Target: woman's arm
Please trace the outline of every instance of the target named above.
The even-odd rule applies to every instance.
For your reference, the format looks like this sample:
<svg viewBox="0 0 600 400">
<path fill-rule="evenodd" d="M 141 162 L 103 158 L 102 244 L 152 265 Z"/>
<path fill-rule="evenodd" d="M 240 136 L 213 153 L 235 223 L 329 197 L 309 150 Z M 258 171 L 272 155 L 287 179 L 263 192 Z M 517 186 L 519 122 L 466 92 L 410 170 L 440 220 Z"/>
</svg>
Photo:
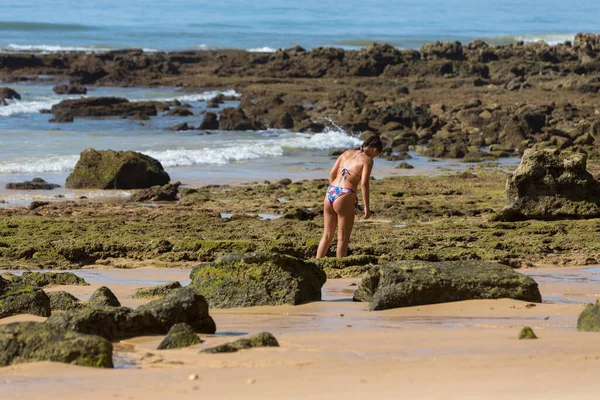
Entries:
<svg viewBox="0 0 600 400">
<path fill-rule="evenodd" d="M 369 219 L 371 215 L 370 204 L 370 195 L 369 191 L 370 179 L 373 166 L 373 161 L 370 157 L 367 162 L 363 168 L 361 180 L 361 188 L 364 206 L 364 218 Z"/>
<path fill-rule="evenodd" d="M 341 159 L 342 156 L 340 155 L 337 159 L 329 174 L 329 182 L 332 184 L 337 176 Z"/>
</svg>

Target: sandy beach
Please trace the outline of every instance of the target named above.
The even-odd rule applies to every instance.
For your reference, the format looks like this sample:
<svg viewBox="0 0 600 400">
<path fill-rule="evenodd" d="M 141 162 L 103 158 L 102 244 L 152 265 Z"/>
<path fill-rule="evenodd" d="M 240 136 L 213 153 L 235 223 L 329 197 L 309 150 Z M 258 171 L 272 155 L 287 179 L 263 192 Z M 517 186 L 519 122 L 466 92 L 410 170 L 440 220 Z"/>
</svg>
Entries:
<svg viewBox="0 0 600 400">
<path fill-rule="evenodd" d="M 535 304 L 507 299 L 470 301 L 369 312 L 365 304 L 350 301 L 358 279 L 329 280 L 323 289 L 323 301 L 297 306 L 255 307 L 243 309 L 210 310 L 218 326 L 216 335 L 202 335 L 203 344 L 177 350 L 155 350 L 163 336 L 141 337 L 115 343 L 115 370 L 102 370 L 46 362 L 12 366 L 0 369 L 0 394 L 9 399 L 115 398 L 130 399 L 196 398 L 200 395 L 212 398 L 235 399 L 362 398 L 367 395 L 380 398 L 451 399 L 510 399 L 519 396 L 535 399 L 594 399 L 600 386 L 595 377 L 600 369 L 600 350 L 596 349 L 597 334 L 576 332 L 576 320 L 586 301 L 600 297 L 600 293 L 590 276 L 596 277 L 595 268 L 564 268 L 525 271 L 529 274 L 551 276 L 553 283 L 540 283 L 542 295 L 564 295 L 579 298 L 577 303 L 549 303 Z M 186 280 L 189 270 L 137 269 L 129 271 L 96 270 L 97 282 L 113 281 L 108 285 L 126 306 L 136 307 L 145 301 L 130 299 L 134 289 L 171 279 Z M 234 354 L 197 354 L 204 348 L 262 331 L 269 331 L 277 337 L 282 347 L 245 350 Z M 60 286 L 49 290 L 66 290 L 85 300 L 100 284 L 91 279 L 91 286 Z M 516 340 L 521 326 L 532 326 L 539 340 Z M 42 318 L 23 315 L 1 319 L 0 324 L 26 320 L 42 321 Z"/>
</svg>

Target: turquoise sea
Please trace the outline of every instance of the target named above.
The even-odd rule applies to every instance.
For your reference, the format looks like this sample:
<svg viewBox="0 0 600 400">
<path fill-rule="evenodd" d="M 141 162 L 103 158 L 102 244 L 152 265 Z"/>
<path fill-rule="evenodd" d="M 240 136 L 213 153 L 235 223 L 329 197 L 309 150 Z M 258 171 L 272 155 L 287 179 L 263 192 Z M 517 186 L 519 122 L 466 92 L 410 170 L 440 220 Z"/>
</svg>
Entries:
<svg viewBox="0 0 600 400">
<path fill-rule="evenodd" d="M 84 50 L 131 47 L 160 50 L 211 48 L 239 48 L 257 50 L 270 50 L 298 45 L 308 48 L 321 46 L 360 47 L 374 41 L 384 41 L 402 48 L 418 48 L 425 42 L 456 39 L 466 42 L 481 37 L 493 43 L 510 43 L 518 40 L 531 41 L 542 39 L 551 44 L 570 39 L 578 32 L 599 32 L 600 0 L 377 0 L 361 1 L 305 0 L 297 2 L 277 0 L 227 0 L 223 1 L 189 0 L 112 0 L 90 1 L 60 0 L 1 0 L 0 5 L 0 51 L 80 49 Z"/>
</svg>

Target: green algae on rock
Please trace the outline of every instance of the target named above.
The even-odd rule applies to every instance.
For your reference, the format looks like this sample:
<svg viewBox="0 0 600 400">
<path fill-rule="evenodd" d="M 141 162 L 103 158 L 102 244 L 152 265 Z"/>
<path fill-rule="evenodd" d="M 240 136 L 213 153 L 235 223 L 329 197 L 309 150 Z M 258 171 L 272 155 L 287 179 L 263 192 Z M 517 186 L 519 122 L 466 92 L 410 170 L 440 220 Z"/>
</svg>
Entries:
<svg viewBox="0 0 600 400">
<path fill-rule="evenodd" d="M 253 253 L 245 255 L 233 254 L 221 257 L 212 263 L 198 266 L 193 269 L 190 276 L 193 280 L 192 285 L 206 297 L 211 307 L 222 308 L 245 307 L 268 305 L 281 305 L 285 304 L 294 305 L 321 299 L 321 289 L 326 280 L 325 272 L 312 262 L 306 262 L 293 257 L 274 253 Z"/>
<path fill-rule="evenodd" d="M 105 286 L 101 286 L 95 291 L 89 299 L 87 303 L 88 306 L 97 307 L 97 306 L 102 307 L 104 306 L 119 307 L 122 305 L 117 298 L 111 290 Z"/>
<path fill-rule="evenodd" d="M 50 305 L 50 300 L 44 291 L 38 287 L 16 283 L 9 282 L 0 277 L 0 318 L 21 314 L 30 314 L 43 317 L 49 317 L 51 312 Z"/>
<path fill-rule="evenodd" d="M 538 338 L 531 327 L 523 327 L 519 333 L 518 338 L 519 340 L 526 339 L 538 339 Z"/>
<path fill-rule="evenodd" d="M 211 354 L 222 353 L 232 353 L 244 349 L 260 347 L 279 347 L 279 343 L 273 335 L 267 332 L 263 332 L 252 336 L 214 347 L 202 350 L 201 353 L 207 353 Z"/>
<path fill-rule="evenodd" d="M 600 332 L 600 301 L 595 302 L 597 303 L 592 304 L 588 304 L 579 316 L 577 322 L 577 328 L 579 331 L 596 332 Z"/>
<path fill-rule="evenodd" d="M 161 297 L 174 290 L 182 288 L 181 284 L 177 281 L 165 284 L 147 288 L 141 288 L 136 290 L 132 297 L 135 299 L 145 299 L 157 297 Z"/>
<path fill-rule="evenodd" d="M 78 309 L 84 306 L 84 303 L 80 302 L 76 297 L 69 293 L 64 291 L 48 292 L 47 295 L 50 301 L 50 307 L 52 311 L 66 311 L 71 310 Z"/>
<path fill-rule="evenodd" d="M 49 325 L 82 333 L 101 336 L 109 340 L 119 340 L 143 335 L 166 334 L 173 325 L 184 322 L 188 324 L 198 333 L 213 333 L 217 330 L 214 321 L 208 313 L 208 305 L 205 299 L 192 288 L 188 287 L 172 291 L 164 297 L 139 307 L 135 310 L 124 307 L 101 306 L 93 307 L 84 307 L 78 310 L 68 311 L 58 315 L 53 315 L 45 322 Z"/>
<path fill-rule="evenodd" d="M 81 285 L 85 286 L 89 285 L 84 279 L 79 277 L 73 273 L 69 272 L 55 273 L 57 272 L 24 272 L 22 275 L 21 280 L 26 283 L 41 287 L 60 285 Z"/>
<path fill-rule="evenodd" d="M 44 361 L 50 361 L 99 368 L 113 368 L 112 356 L 113 348 L 110 342 L 98 336 L 86 335 L 51 326 L 45 323 L 29 322 L 17 322 L 0 327 L 0 367 L 21 363 Z"/>
<path fill-rule="evenodd" d="M 353 255 L 342 258 L 330 257 L 326 257 L 318 259 L 310 259 L 325 271 L 328 279 L 332 279 L 354 277 L 359 277 L 361 276 L 374 265 L 379 265 L 379 259 L 377 256 L 369 255 Z"/>
<path fill-rule="evenodd" d="M 354 296 L 354 300 L 369 302 L 369 309 L 375 310 L 467 300 L 508 298 L 533 302 L 541 302 L 541 295 L 536 282 L 530 277 L 518 273 L 508 266 L 494 263 L 475 261 L 436 262 L 415 261 L 397 261 L 378 267 L 374 267 L 365 274 L 361 283 Z"/>
<path fill-rule="evenodd" d="M 159 345 L 157 349 L 160 350 L 180 348 L 183 348 L 202 343 L 202 340 L 197 335 L 191 326 L 185 323 L 179 323 L 172 326 L 163 340 Z"/>
<path fill-rule="evenodd" d="M 131 151 L 115 151 L 111 150 L 99 151 L 92 149 L 86 149 L 81 155 L 73 171 L 67 178 L 66 187 L 73 189 L 93 188 L 98 189 L 143 189 L 158 185 L 162 186 L 169 183 L 170 177 L 164 170 L 160 162 L 146 155 Z"/>
</svg>

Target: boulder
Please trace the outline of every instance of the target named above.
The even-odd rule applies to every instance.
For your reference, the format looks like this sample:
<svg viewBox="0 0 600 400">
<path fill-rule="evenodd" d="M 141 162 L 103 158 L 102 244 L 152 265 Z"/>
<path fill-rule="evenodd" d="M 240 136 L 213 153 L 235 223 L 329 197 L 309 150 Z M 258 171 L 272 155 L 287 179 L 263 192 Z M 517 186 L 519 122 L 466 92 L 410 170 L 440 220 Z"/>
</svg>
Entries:
<svg viewBox="0 0 600 400">
<path fill-rule="evenodd" d="M 439 59 L 457 60 L 461 60 L 465 59 L 465 55 L 461 43 L 457 41 L 451 42 L 439 42 L 425 44 L 422 46 L 421 53 L 424 58 L 432 60 Z"/>
<path fill-rule="evenodd" d="M 68 111 L 64 111 L 62 110 L 54 113 L 54 117 L 48 120 L 50 121 L 47 122 L 56 123 L 70 123 L 74 122 L 74 117 L 72 113 Z"/>
<path fill-rule="evenodd" d="M 259 347 L 279 347 L 279 343 L 271 333 L 264 332 L 256 335 L 241 339 L 214 347 L 203 350 L 200 352 L 213 354 L 220 353 L 232 353 L 243 349 L 247 349 Z"/>
<path fill-rule="evenodd" d="M 537 337 L 532 328 L 527 326 L 525 327 L 523 327 L 519 333 L 518 338 L 519 340 L 528 339 L 537 339 Z"/>
<path fill-rule="evenodd" d="M 597 303 L 592 304 L 588 304 L 579 316 L 577 322 L 577 328 L 579 331 L 596 332 L 600 332 L 600 301 L 595 302 Z"/>
<path fill-rule="evenodd" d="M 183 348 L 202 343 L 202 341 L 196 334 L 191 326 L 185 323 L 179 323 L 172 326 L 163 340 L 159 345 L 157 349 L 160 350 L 180 348 Z"/>
<path fill-rule="evenodd" d="M 478 261 L 429 262 L 421 261 L 400 261 L 373 268 L 364 274 L 361 283 L 354 296 L 354 300 L 368 302 L 370 310 L 377 310 L 467 300 L 509 298 L 532 302 L 541 302 L 541 295 L 536 282 L 530 277 L 517 273 L 510 267 L 501 264 Z"/>
<path fill-rule="evenodd" d="M 130 201 L 135 202 L 162 201 L 178 201 L 178 189 L 181 184 L 180 182 L 176 182 L 173 184 L 169 184 L 161 186 L 154 186 L 148 189 L 145 189 L 139 192 L 135 193 L 130 197 Z"/>
<path fill-rule="evenodd" d="M 221 104 L 224 104 L 224 95 L 220 94 L 212 98 L 207 101 L 206 108 L 219 108 L 220 103 Z"/>
<path fill-rule="evenodd" d="M 44 323 L 30 322 L 17 322 L 0 327 L 0 368 L 14 364 L 28 362 L 51 361 L 90 367 L 105 368 L 113 368 L 112 356 L 113 348 L 110 342 L 98 336 L 85 335 L 50 326 Z"/>
<path fill-rule="evenodd" d="M 236 130 L 240 131 L 257 130 L 265 128 L 260 124 L 259 124 L 254 121 L 249 119 L 241 108 L 234 108 L 230 107 L 222 110 L 221 115 L 219 121 L 219 129 L 224 130 Z"/>
<path fill-rule="evenodd" d="M 91 97 L 89 98 L 71 99 L 62 101 L 51 108 L 51 113 L 57 116 L 63 114 L 68 114 L 77 117 L 128 117 L 139 113 L 148 116 L 157 116 L 157 104 L 160 109 L 160 104 L 153 102 L 131 102 L 124 98 L 108 97 Z"/>
<path fill-rule="evenodd" d="M 217 115 L 214 113 L 209 112 L 205 114 L 201 123 L 198 129 L 201 130 L 215 130 L 219 129 L 219 124 Z"/>
<path fill-rule="evenodd" d="M 187 323 L 198 333 L 214 334 L 216 330 L 216 325 L 208 313 L 208 305 L 204 297 L 197 293 L 193 288 L 188 287 L 172 291 L 162 298 L 139 307 L 135 310 L 124 307 L 85 307 L 79 310 L 68 311 L 58 315 L 53 315 L 45 322 L 49 325 L 72 330 L 77 332 L 101 336 L 111 341 L 146 335 L 166 334 L 173 325 L 180 323 Z"/>
<path fill-rule="evenodd" d="M 17 282 L 22 282 L 22 283 L 40 287 L 44 287 L 58 285 L 80 285 L 85 286 L 90 285 L 85 280 L 70 272 L 64 272 L 60 273 L 54 272 L 24 272 L 21 277 L 17 278 Z"/>
<path fill-rule="evenodd" d="M 31 210 L 35 210 L 39 208 L 47 205 L 50 204 L 49 202 L 45 201 L 33 201 L 29 204 L 28 209 Z"/>
<path fill-rule="evenodd" d="M 5 187 L 6 189 L 19 190 L 50 190 L 61 187 L 60 185 L 56 184 L 46 183 L 43 179 L 39 178 L 34 178 L 33 180 L 16 183 L 7 183 Z"/>
<path fill-rule="evenodd" d="M 507 181 L 507 204 L 505 208 L 494 216 L 494 220 L 510 221 L 530 219 L 544 219 L 548 220 L 570 218 L 595 218 L 600 217 L 600 185 L 586 169 L 587 156 L 582 153 L 561 152 L 557 150 L 526 150 L 519 166 Z"/>
<path fill-rule="evenodd" d="M 143 154 L 131 151 L 115 151 L 111 150 L 99 151 L 88 149 L 82 152 L 73 172 L 67 177 L 66 186 L 73 189 L 91 188 L 104 189 L 143 189 L 158 185 L 169 184 L 170 178 L 159 161 Z"/>
<path fill-rule="evenodd" d="M 62 85 L 58 85 L 53 88 L 53 90 L 56 94 L 63 95 L 88 94 L 87 93 L 87 89 L 85 86 L 77 85 L 71 85 L 64 84 Z"/>
<path fill-rule="evenodd" d="M 0 106 L 9 104 L 5 101 L 15 99 L 20 101 L 21 97 L 15 90 L 5 87 L 1 88 L 0 89 Z"/>
<path fill-rule="evenodd" d="M 137 289 L 132 297 L 135 299 L 144 299 L 158 297 L 162 297 L 174 290 L 182 288 L 181 284 L 177 281 L 165 284 L 147 288 L 143 288 Z"/>
<path fill-rule="evenodd" d="M 73 310 L 81 308 L 84 304 L 77 299 L 76 297 L 69 293 L 64 291 L 58 291 L 54 292 L 46 293 L 50 301 L 50 307 L 52 311 L 64 311 Z"/>
<path fill-rule="evenodd" d="M 44 317 L 50 316 L 51 311 L 49 298 L 43 290 L 34 286 L 17 283 L 12 283 L 0 278 L 0 318 L 3 318 L 15 315 L 24 314 L 29 314 Z"/>
<path fill-rule="evenodd" d="M 95 291 L 90 298 L 87 303 L 88 306 L 97 307 L 102 307 L 106 306 L 115 307 L 119 307 L 122 305 L 117 298 L 111 290 L 104 286 L 102 286 Z"/>
<path fill-rule="evenodd" d="M 192 127 L 194 126 L 191 126 L 186 123 L 180 123 L 168 128 L 168 130 L 176 132 L 187 131 L 195 128 Z"/>
<path fill-rule="evenodd" d="M 188 109 L 188 108 L 179 106 L 181 107 L 176 107 L 168 111 L 165 115 L 166 116 L 175 116 L 180 117 L 193 116 L 193 112 Z"/>
<path fill-rule="evenodd" d="M 221 257 L 212 263 L 198 266 L 193 269 L 190 276 L 193 280 L 192 285 L 205 296 L 211 307 L 223 308 L 259 306 L 264 305 L 295 305 L 307 302 L 321 300 L 321 289 L 326 280 L 326 275 L 316 264 L 288 256 L 275 253 L 250 253 L 244 255 L 232 254 Z"/>
</svg>

